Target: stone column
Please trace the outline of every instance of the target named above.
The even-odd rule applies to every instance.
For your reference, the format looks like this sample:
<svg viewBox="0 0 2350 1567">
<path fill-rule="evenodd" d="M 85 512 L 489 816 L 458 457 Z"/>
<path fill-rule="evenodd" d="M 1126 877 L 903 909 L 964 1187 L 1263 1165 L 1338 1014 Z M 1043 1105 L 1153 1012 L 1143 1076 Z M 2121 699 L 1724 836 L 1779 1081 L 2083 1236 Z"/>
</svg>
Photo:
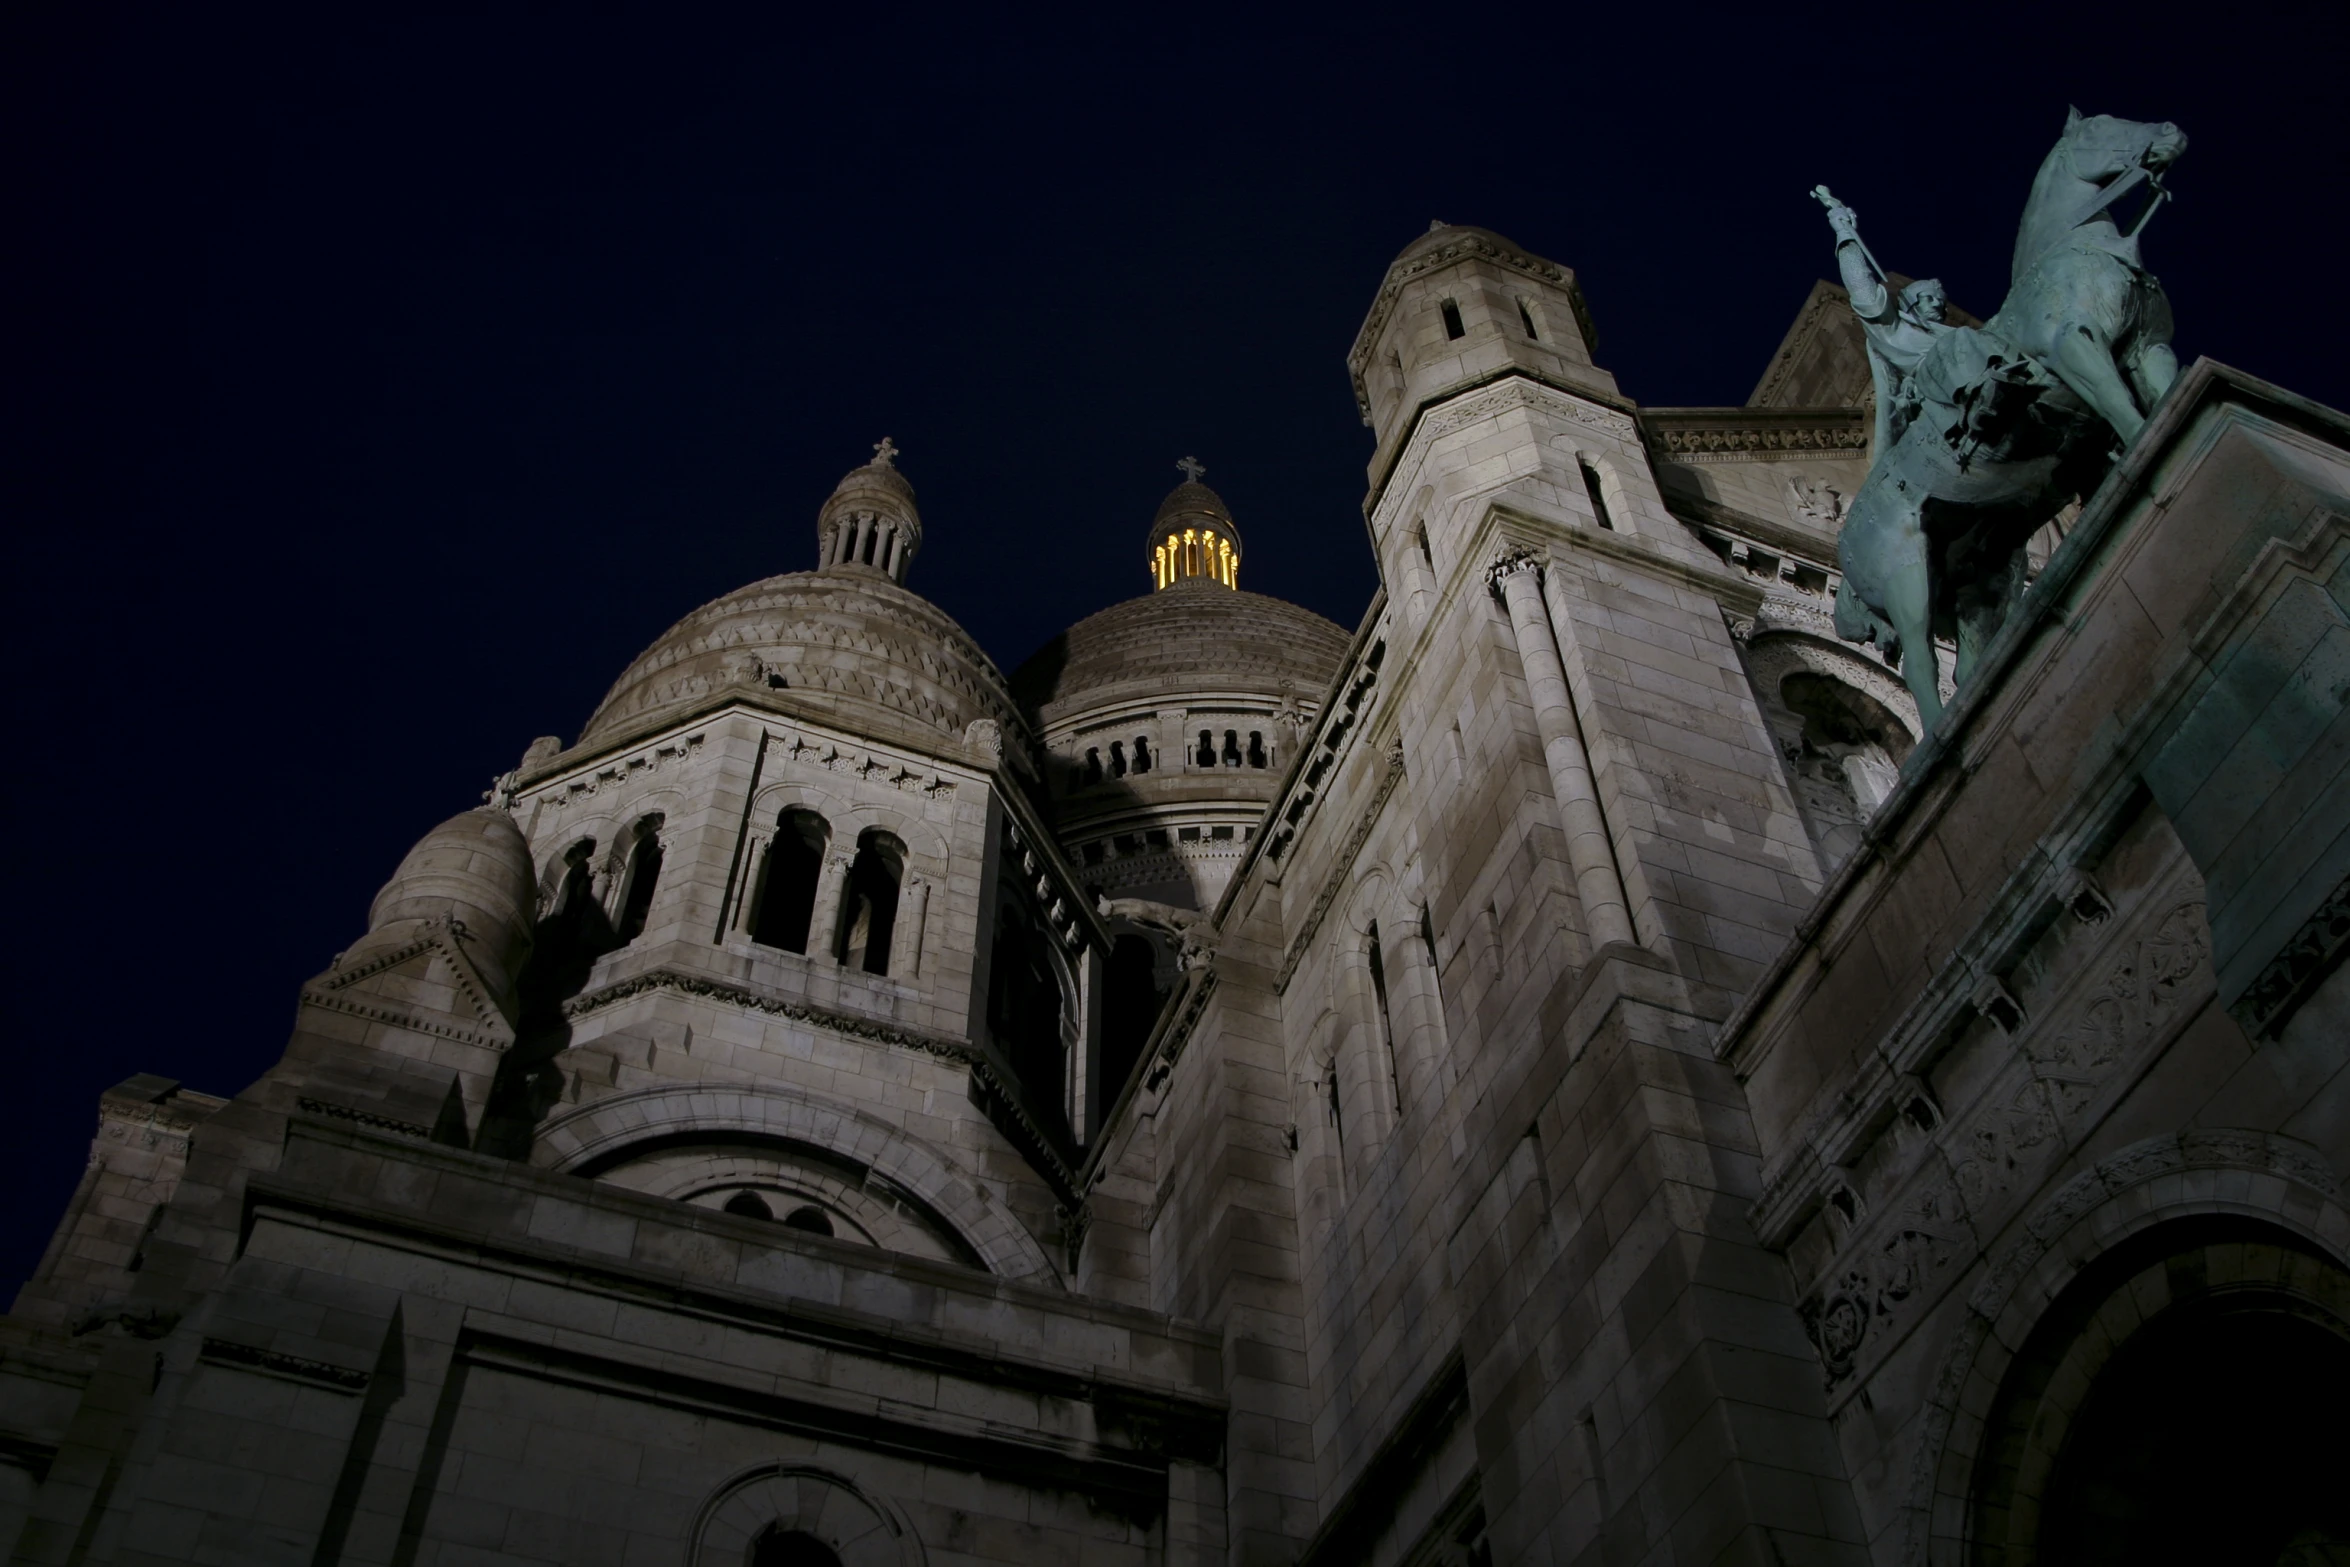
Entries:
<svg viewBox="0 0 2350 1567">
<path fill-rule="evenodd" d="M 836 852 L 827 856 L 811 915 L 807 956 L 813 959 L 821 955 L 826 961 L 836 961 L 833 950 L 846 881 L 853 862 L 850 856 Z"/>
<path fill-rule="evenodd" d="M 771 834 L 755 831 L 747 840 L 743 864 L 745 869 L 729 928 L 733 931 L 746 936 L 755 928 L 759 901 L 765 889 L 767 866 L 766 857 L 771 841 Z"/>
<path fill-rule="evenodd" d="M 1496 562 L 1488 574 L 1510 615 L 1567 842 L 1569 858 L 1593 950 L 1612 943 L 1637 944 L 1611 843 L 1554 634 L 1543 605 L 1536 559 L 1516 552 Z"/>
<path fill-rule="evenodd" d="M 911 979 L 919 974 L 930 889 L 929 880 L 918 876 L 909 876 L 899 904 L 892 936 L 892 967 L 900 977 Z"/>
</svg>

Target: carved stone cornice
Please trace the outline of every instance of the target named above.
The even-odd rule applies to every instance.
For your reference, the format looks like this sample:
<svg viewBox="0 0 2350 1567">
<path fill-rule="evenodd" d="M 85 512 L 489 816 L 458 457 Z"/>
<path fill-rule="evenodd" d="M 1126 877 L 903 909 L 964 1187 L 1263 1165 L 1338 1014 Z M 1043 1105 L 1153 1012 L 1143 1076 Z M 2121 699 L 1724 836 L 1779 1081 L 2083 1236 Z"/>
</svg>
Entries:
<svg viewBox="0 0 2350 1567">
<path fill-rule="evenodd" d="M 1871 434 L 1867 411 L 1844 408 L 1810 409 L 1674 409 L 1643 409 L 1638 420 L 1652 454 L 1659 460 L 1686 463 L 1781 460 L 1808 457 L 1865 460 Z"/>
</svg>

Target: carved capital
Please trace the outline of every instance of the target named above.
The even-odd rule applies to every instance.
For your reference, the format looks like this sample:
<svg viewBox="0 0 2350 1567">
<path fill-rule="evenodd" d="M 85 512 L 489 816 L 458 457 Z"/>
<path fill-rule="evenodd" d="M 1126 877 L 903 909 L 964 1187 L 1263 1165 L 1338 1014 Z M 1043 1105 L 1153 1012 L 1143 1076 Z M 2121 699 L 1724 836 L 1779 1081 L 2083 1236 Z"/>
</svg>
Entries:
<svg viewBox="0 0 2350 1567">
<path fill-rule="evenodd" d="M 1506 580 L 1521 573 L 1540 573 L 1540 560 L 1533 550 L 1522 547 L 1513 547 L 1500 554 L 1486 569 L 1486 579 L 1491 590 L 1499 595 Z"/>
</svg>

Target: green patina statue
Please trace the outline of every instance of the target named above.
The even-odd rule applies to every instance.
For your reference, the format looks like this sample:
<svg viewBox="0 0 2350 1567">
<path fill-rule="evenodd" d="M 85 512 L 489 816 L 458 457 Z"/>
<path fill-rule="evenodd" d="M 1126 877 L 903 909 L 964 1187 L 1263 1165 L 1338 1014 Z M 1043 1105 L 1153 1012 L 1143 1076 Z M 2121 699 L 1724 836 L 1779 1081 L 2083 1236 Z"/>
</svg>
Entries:
<svg viewBox="0 0 2350 1567">
<path fill-rule="evenodd" d="M 2186 147 L 2178 128 L 2073 113 L 2036 178 L 2019 233 L 2008 295 L 1999 312 L 1977 329 L 1947 323 L 1941 284 L 1923 279 L 1895 293 L 1858 235 L 1856 216 L 1822 187 L 1847 292 L 1866 332 L 1876 392 L 1875 460 L 1848 513 L 1839 542 L 1838 632 L 1894 657 L 1929 729 L 1941 712 L 1933 640 L 1937 632 L 1956 638 L 1956 681 L 1962 686 L 2024 587 L 2024 545 L 2068 500 L 2092 487 L 2177 377 L 2168 300 L 2138 258 L 2139 234 L 2165 196 L 2159 177 Z M 2116 214 L 2135 195 L 2144 203 L 2126 232 Z"/>
</svg>

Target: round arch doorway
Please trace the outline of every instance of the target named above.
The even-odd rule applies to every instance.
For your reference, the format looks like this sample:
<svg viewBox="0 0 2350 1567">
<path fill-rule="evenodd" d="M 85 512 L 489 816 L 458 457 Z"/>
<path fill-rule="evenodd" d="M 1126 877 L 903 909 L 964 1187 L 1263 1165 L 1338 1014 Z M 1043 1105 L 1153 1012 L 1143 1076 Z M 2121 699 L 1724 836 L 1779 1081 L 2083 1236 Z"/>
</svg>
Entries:
<svg viewBox="0 0 2350 1567">
<path fill-rule="evenodd" d="M 2350 1555 L 2350 1272 L 2279 1230 L 2244 1221 L 2171 1224 L 2148 1232 L 2093 1266 L 2056 1302 L 2009 1369 L 1988 1423 L 1977 1469 L 1971 1560 L 1986 1567 L 2189 1561 L 2219 1567 L 2318 1567 Z"/>
</svg>

